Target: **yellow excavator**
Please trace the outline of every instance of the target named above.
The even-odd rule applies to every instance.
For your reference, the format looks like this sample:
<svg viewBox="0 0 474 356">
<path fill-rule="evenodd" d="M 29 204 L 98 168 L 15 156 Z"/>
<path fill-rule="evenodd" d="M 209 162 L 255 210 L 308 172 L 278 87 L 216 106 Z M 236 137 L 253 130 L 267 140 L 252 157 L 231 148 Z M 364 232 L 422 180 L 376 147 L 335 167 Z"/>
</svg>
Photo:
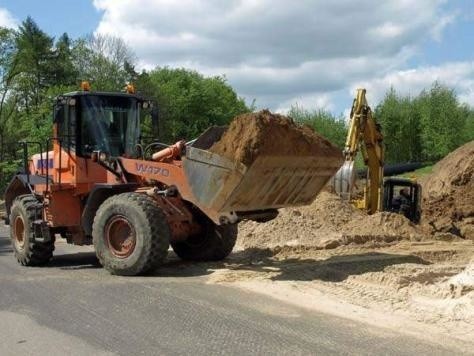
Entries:
<svg viewBox="0 0 474 356">
<path fill-rule="evenodd" d="M 383 137 L 380 126 L 376 121 L 367 102 L 365 89 L 357 89 L 357 93 L 352 106 L 350 117 L 349 128 L 343 153 L 346 161 L 333 178 L 333 186 L 336 193 L 342 198 L 351 202 L 356 208 L 366 210 L 369 215 L 379 211 L 389 211 L 403 214 L 414 223 L 419 223 L 421 216 L 421 187 L 415 180 L 402 178 L 384 178 L 384 152 Z M 356 197 L 354 193 L 356 178 L 355 159 L 360 149 L 364 163 L 367 168 L 367 176 L 362 199 Z"/>
</svg>

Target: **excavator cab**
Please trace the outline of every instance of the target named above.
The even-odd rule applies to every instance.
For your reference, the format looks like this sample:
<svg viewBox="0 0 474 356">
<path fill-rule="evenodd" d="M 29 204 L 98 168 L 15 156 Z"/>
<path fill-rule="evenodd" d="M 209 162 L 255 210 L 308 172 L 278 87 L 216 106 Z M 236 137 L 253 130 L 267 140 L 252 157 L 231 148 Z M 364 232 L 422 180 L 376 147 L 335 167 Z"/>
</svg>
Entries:
<svg viewBox="0 0 474 356">
<path fill-rule="evenodd" d="M 420 223 L 421 215 L 421 186 L 417 182 L 410 179 L 398 178 L 385 178 L 383 185 L 383 211 L 387 211 L 400 213 L 416 224 Z"/>
</svg>

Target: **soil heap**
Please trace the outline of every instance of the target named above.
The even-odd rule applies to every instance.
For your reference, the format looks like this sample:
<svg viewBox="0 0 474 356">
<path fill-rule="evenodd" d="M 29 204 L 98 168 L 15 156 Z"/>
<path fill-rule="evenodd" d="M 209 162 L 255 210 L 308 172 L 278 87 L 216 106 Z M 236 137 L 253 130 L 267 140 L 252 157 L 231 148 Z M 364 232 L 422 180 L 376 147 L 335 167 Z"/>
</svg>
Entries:
<svg viewBox="0 0 474 356">
<path fill-rule="evenodd" d="M 250 165 L 259 155 L 304 156 L 316 156 L 333 157 L 342 161 L 342 155 L 339 149 L 326 139 L 315 132 L 308 126 L 301 126 L 296 124 L 291 118 L 278 114 L 274 114 L 267 110 L 263 110 L 259 112 L 243 114 L 238 116 L 233 120 L 228 128 L 219 141 L 214 144 L 209 150 L 234 161 L 239 161 L 246 165 Z"/>
<path fill-rule="evenodd" d="M 336 195 L 326 191 L 322 191 L 312 205 L 298 208 L 281 209 L 278 218 L 266 223 L 245 222 L 239 223 L 239 236 L 236 247 L 243 249 L 252 248 L 267 248 L 271 249 L 280 246 L 302 247 L 316 249 L 328 249 L 350 244 L 379 243 L 387 243 L 398 240 L 407 239 L 421 239 L 421 235 L 412 223 L 402 215 L 386 212 L 377 213 L 370 216 L 341 199 Z"/>
<path fill-rule="evenodd" d="M 435 232 L 448 232 L 461 237 L 474 240 L 474 140 L 452 152 L 434 166 L 432 174 L 422 181 L 423 189 L 423 217 L 424 221 L 431 225 Z"/>
</svg>

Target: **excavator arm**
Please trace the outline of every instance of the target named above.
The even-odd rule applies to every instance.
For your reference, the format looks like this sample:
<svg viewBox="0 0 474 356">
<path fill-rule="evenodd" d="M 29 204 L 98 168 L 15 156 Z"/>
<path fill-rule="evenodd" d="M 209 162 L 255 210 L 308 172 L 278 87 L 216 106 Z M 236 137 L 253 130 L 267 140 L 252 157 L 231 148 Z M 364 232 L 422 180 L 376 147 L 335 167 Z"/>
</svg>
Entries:
<svg viewBox="0 0 474 356">
<path fill-rule="evenodd" d="M 372 111 L 367 102 L 365 89 L 357 89 L 357 94 L 352 106 L 350 117 L 349 128 L 344 150 L 344 155 L 345 161 L 342 167 L 336 174 L 334 181 L 335 190 L 340 196 L 353 202 L 357 207 L 366 209 L 369 214 L 380 211 L 383 179 L 384 154 L 383 137 L 379 126 L 372 115 Z M 367 181 L 364 191 L 364 198 L 361 200 L 352 199 L 351 194 L 353 187 L 355 178 L 354 161 L 360 149 L 367 169 Z"/>
</svg>

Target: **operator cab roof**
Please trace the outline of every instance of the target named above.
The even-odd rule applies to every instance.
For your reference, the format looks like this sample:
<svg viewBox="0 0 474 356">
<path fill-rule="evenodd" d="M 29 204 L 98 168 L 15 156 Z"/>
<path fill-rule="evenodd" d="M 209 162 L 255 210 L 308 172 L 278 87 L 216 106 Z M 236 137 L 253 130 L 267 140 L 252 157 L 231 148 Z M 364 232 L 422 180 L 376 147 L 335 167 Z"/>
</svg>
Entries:
<svg viewBox="0 0 474 356">
<path fill-rule="evenodd" d="M 71 92 L 60 95 L 56 98 L 58 99 L 62 97 L 67 97 L 88 96 L 111 96 L 129 98 L 134 98 L 141 101 L 147 100 L 142 97 L 138 95 L 124 92 L 102 92 L 98 91 L 94 92 L 88 91 L 73 91 L 75 92 Z"/>
</svg>

